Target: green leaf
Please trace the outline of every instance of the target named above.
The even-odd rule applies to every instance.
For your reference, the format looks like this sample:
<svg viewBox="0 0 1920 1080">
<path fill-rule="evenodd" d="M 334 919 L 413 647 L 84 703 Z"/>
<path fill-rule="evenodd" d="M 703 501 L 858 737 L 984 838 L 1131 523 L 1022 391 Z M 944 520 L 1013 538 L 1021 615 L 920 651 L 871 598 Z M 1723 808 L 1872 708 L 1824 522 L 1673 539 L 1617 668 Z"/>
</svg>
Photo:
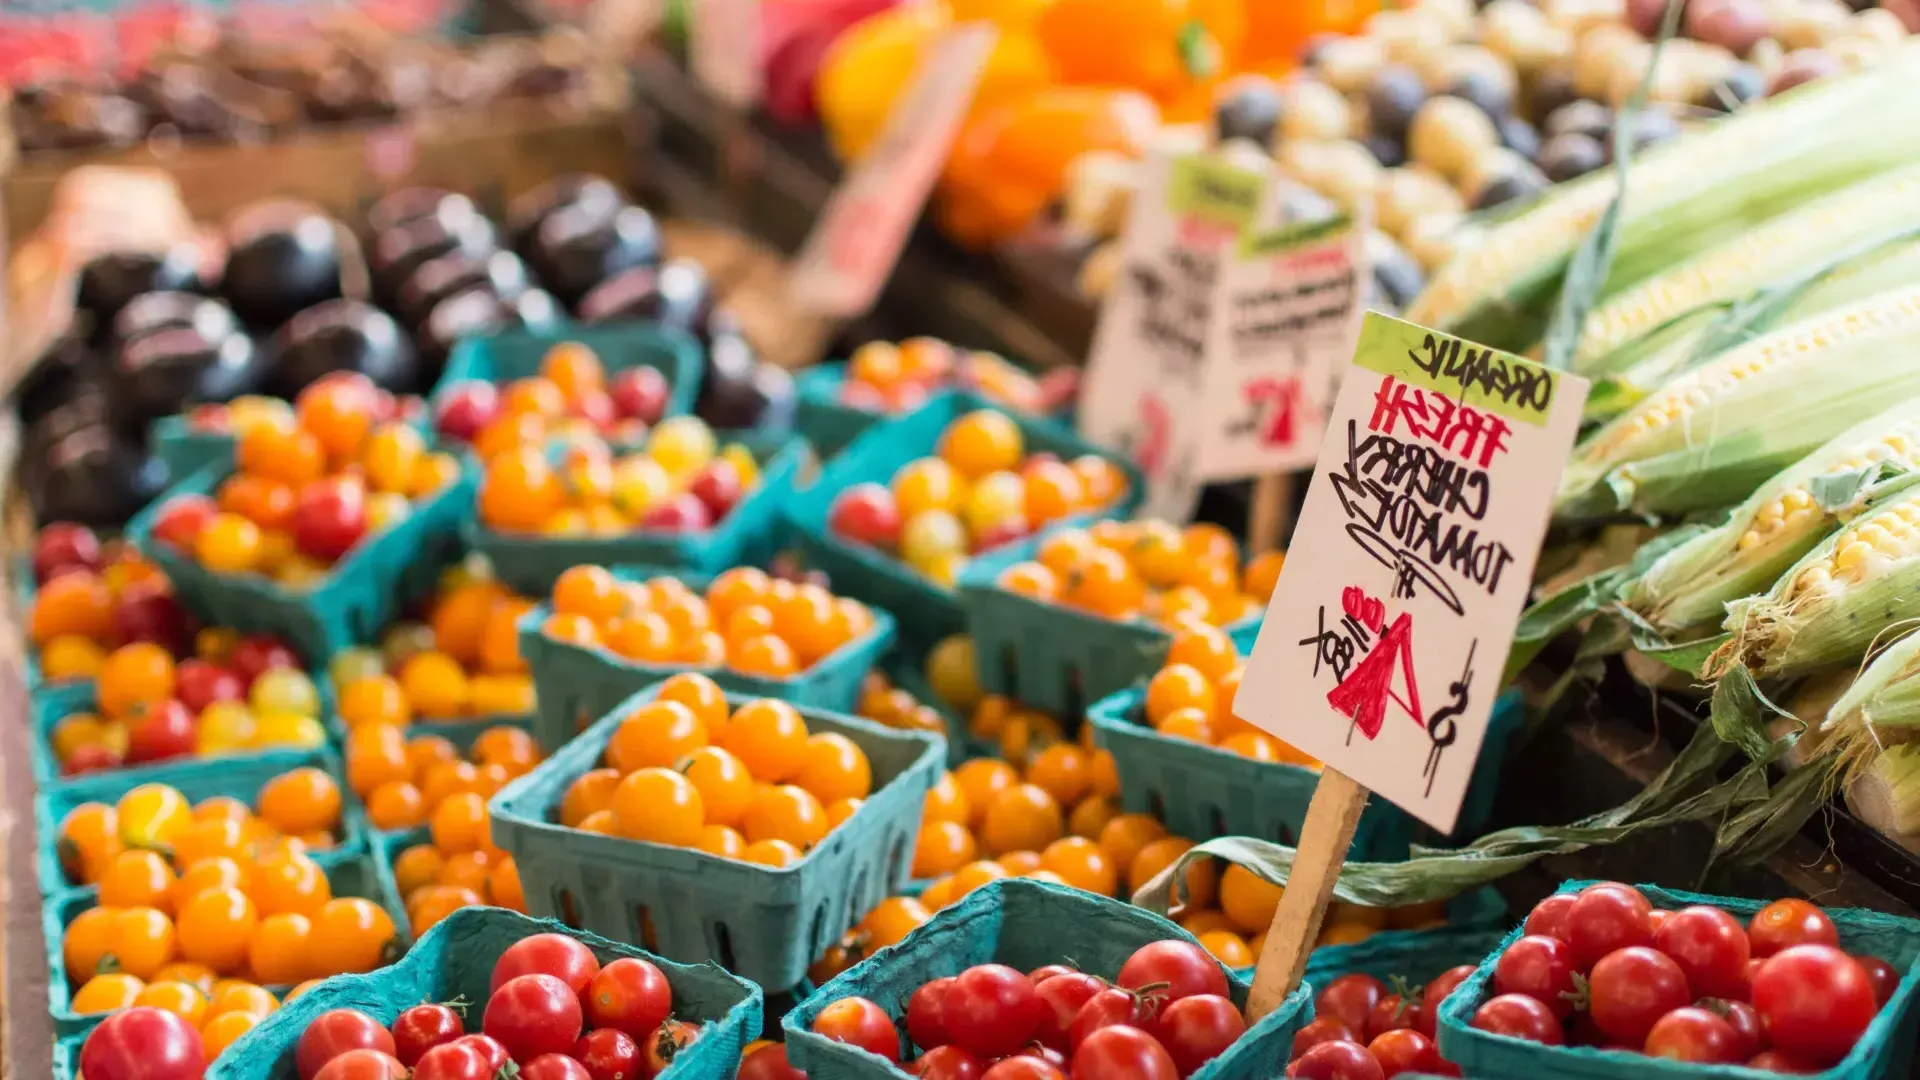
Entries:
<svg viewBox="0 0 1920 1080">
<path fill-rule="evenodd" d="M 1210 29 L 1200 20 L 1194 19 L 1181 26 L 1177 41 L 1177 48 L 1185 71 L 1191 78 L 1202 80 L 1210 78 L 1219 72 L 1222 62 L 1220 47 Z"/>
<path fill-rule="evenodd" d="M 1758 688 L 1751 673 L 1743 665 L 1733 664 L 1714 684 L 1710 713 L 1711 726 L 1721 738 L 1738 747 L 1749 759 L 1763 764 L 1772 761 L 1783 749 L 1768 732 L 1765 714 L 1791 715 L 1767 699 Z"/>
<path fill-rule="evenodd" d="M 1711 860 L 1740 865 L 1760 861 L 1791 839 L 1826 804 L 1840 769 L 1841 755 L 1830 753 L 1796 767 L 1774 785 L 1767 800 L 1728 819 L 1717 832 Z"/>
</svg>

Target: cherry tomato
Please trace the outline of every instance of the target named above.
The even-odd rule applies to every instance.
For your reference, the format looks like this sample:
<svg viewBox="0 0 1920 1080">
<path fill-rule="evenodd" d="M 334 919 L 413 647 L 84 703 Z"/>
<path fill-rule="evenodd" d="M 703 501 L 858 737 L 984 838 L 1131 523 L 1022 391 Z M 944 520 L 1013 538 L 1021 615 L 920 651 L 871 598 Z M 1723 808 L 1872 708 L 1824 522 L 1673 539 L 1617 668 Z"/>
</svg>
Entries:
<svg viewBox="0 0 1920 1080">
<path fill-rule="evenodd" d="M 79 1063 L 81 1073 L 94 1080 L 199 1080 L 207 1065 L 200 1034 L 175 1013 L 144 1005 L 117 1011 L 101 1022 L 88 1036 L 83 1045 Z"/>
<path fill-rule="evenodd" d="M 1069 1031 L 1075 1018 L 1088 1001 L 1108 987 L 1101 979 L 1078 972 L 1065 972 L 1037 984 L 1035 993 L 1045 1008 L 1039 1025 L 1031 1036 L 1043 1045 L 1064 1053 L 1071 1048 Z M 908 1022 L 911 1022 L 911 1002 Z"/>
<path fill-rule="evenodd" d="M 671 989 L 661 971 L 650 962 L 639 958 L 626 957 L 617 959 L 592 974 L 583 995 L 586 1019 L 591 1027 L 617 1029 L 642 1044 L 665 1020 L 672 1009 Z"/>
<path fill-rule="evenodd" d="M 348 1051 L 332 1059 L 317 1074 L 316 1080 L 405 1080 L 409 1071 L 394 1056 L 377 1050 L 362 1048 Z"/>
<path fill-rule="evenodd" d="M 773 1043 L 761 1047 L 746 1055 L 739 1067 L 736 1080 L 806 1080 L 805 1075 L 791 1066 L 788 1060 L 786 1046 L 782 1043 Z M 627 1074 L 632 1078 L 639 1074 Z"/>
<path fill-rule="evenodd" d="M 634 1080 L 641 1075 L 643 1056 L 638 1043 L 623 1031 L 607 1028 L 600 1028 L 586 1032 L 577 1042 L 571 1052 L 572 1057 L 583 1065 L 590 1080 Z"/>
<path fill-rule="evenodd" d="M 464 1033 L 463 1023 L 458 1013 L 448 1006 L 436 1004 L 421 1004 L 407 1009 L 396 1018 L 390 1028 L 396 1048 L 394 1054 L 402 1063 L 410 1067 L 416 1064 L 426 1052 L 434 1047 L 461 1037 Z"/>
<path fill-rule="evenodd" d="M 1323 1042 L 1357 1042 L 1356 1033 L 1335 1015 L 1322 1015 L 1305 1025 L 1296 1033 L 1290 1048 L 1289 1059 L 1298 1058 L 1311 1048 Z"/>
<path fill-rule="evenodd" d="M 1841 950 L 1827 945 L 1794 945 L 1767 959 L 1753 978 L 1752 1001 L 1773 1046 L 1797 1058 L 1824 1065 L 1835 1063 L 1848 1053 L 1871 1022 L 1878 1008 L 1872 979 L 1861 965 Z"/>
<path fill-rule="evenodd" d="M 1166 1004 L 1197 994 L 1229 995 L 1225 969 L 1202 947 L 1193 943 L 1175 940 L 1163 940 L 1150 943 L 1135 951 L 1121 967 L 1115 984 L 1127 990 L 1158 983 L 1168 984 L 1162 999 Z"/>
<path fill-rule="evenodd" d="M 1094 1032 L 1115 1025 L 1145 1027 L 1156 1013 L 1155 1000 L 1129 990 L 1108 987 L 1087 1001 L 1073 1020 L 1069 1028 L 1069 1046 L 1075 1050 Z"/>
<path fill-rule="evenodd" d="M 1325 1042 L 1315 1046 L 1288 1065 L 1285 1076 L 1294 1080 L 1384 1080 L 1385 1074 L 1381 1064 L 1365 1047 L 1353 1042 Z"/>
<path fill-rule="evenodd" d="M 1699 1004 L 1722 1018 L 1733 1032 L 1736 1038 L 1735 1060 L 1746 1060 L 1759 1051 L 1764 1044 L 1764 1039 L 1758 1013 L 1751 1004 L 1743 1001 L 1733 1002 L 1714 999 L 1703 999 Z"/>
<path fill-rule="evenodd" d="M 364 481 L 355 476 L 339 476 L 316 481 L 302 488 L 297 498 L 292 525 L 293 542 L 299 551 L 326 564 L 336 561 L 354 547 L 366 533 L 368 526 L 367 499 Z"/>
<path fill-rule="evenodd" d="M 1524 994 L 1542 1002 L 1558 1017 L 1564 1019 L 1574 1011 L 1572 996 L 1576 991 L 1571 947 L 1556 938 L 1526 934 L 1502 952 L 1496 963 L 1493 979 L 1495 994 Z"/>
<path fill-rule="evenodd" d="M 1363 1036 L 1369 1040 L 1390 1030 L 1417 1029 L 1419 1015 L 1422 1010 L 1417 1003 L 1409 1002 L 1397 994 L 1388 994 L 1380 999 L 1369 1013 Z"/>
<path fill-rule="evenodd" d="M 494 1080 L 498 1069 L 490 1065 L 487 1054 L 472 1044 L 457 1040 L 433 1048 L 422 1057 L 415 1067 L 412 1080 Z"/>
<path fill-rule="evenodd" d="M 1659 1018 L 1647 1035 L 1643 1051 L 1646 1055 L 1693 1063 L 1731 1063 L 1741 1060 L 1739 1037 L 1725 1019 L 1704 1008 L 1687 1006 L 1675 1009 Z"/>
<path fill-rule="evenodd" d="M 1785 1074 L 1810 1074 L 1822 1071 L 1819 1065 L 1798 1059 L 1777 1049 L 1770 1049 L 1755 1056 L 1746 1063 L 1749 1068 Z"/>
<path fill-rule="evenodd" d="M 1567 940 L 1567 916 L 1575 901 L 1577 894 L 1562 893 L 1548 896 L 1535 905 L 1525 921 L 1524 932 L 1528 935 L 1547 936 Z"/>
<path fill-rule="evenodd" d="M 1028 976 L 1030 980 L 1036 987 L 1046 980 L 1056 975 L 1074 973 L 1074 969 L 1064 964 L 1052 964 L 1039 967 L 1030 972 Z"/>
<path fill-rule="evenodd" d="M 227 664 L 248 687 L 266 671 L 278 668 L 299 668 L 299 660 L 290 647 L 271 635 L 254 635 L 243 638 L 235 647 Z"/>
<path fill-rule="evenodd" d="M 1767 905 L 1753 916 L 1747 929 L 1753 957 L 1765 959 L 1795 945 L 1812 945 L 1839 946 L 1837 929 L 1821 909 L 1805 900 L 1783 899 Z"/>
<path fill-rule="evenodd" d="M 1381 1066 L 1384 1076 L 1389 1078 L 1406 1072 L 1433 1074 L 1445 1068 L 1434 1041 L 1414 1029 L 1397 1029 L 1382 1033 L 1368 1044 L 1367 1050 Z"/>
<path fill-rule="evenodd" d="M 811 1025 L 811 1030 L 827 1038 L 853 1045 L 897 1063 L 901 1059 L 900 1037 L 887 1013 L 871 1000 L 859 997 L 847 997 L 829 1004 L 816 1015 Z"/>
<path fill-rule="evenodd" d="M 1475 972 L 1474 965 L 1461 965 L 1449 969 L 1437 976 L 1426 985 L 1422 992 L 1422 1007 L 1416 1029 L 1431 1039 L 1435 1039 L 1439 1011 L 1441 1006 L 1457 987 Z"/>
<path fill-rule="evenodd" d="M 977 1058 L 956 1046 L 944 1044 L 926 1052 L 906 1067 L 908 1073 L 926 1080 L 979 1080 L 987 1069 Z"/>
<path fill-rule="evenodd" d="M 564 1054 L 548 1053 L 535 1058 L 520 1067 L 519 1077 L 523 1080 L 592 1080 L 591 1075 L 580 1062 Z"/>
<path fill-rule="evenodd" d="M 1047 1011 L 1026 975 L 1005 965 L 983 964 L 963 970 L 945 994 L 942 1006 L 943 1023 L 952 1042 L 978 1057 L 989 1060 L 1013 1053 L 1033 1038 Z"/>
<path fill-rule="evenodd" d="M 1384 983 L 1370 975 L 1355 973 L 1341 976 L 1332 980 L 1317 996 L 1314 1004 L 1316 1017 L 1331 1017 L 1337 1019 L 1351 1032 L 1363 1031 L 1374 1007 L 1387 992 Z"/>
<path fill-rule="evenodd" d="M 1560 1022 L 1544 1004 L 1529 996 L 1510 994 L 1494 997 L 1480 1006 L 1472 1018 L 1471 1027 L 1491 1033 L 1555 1046 L 1564 1044 L 1564 1034 Z"/>
<path fill-rule="evenodd" d="M 233 671 L 205 660 L 193 658 L 182 661 L 176 668 L 175 696 L 195 716 L 215 701 L 241 701 L 247 688 Z"/>
<path fill-rule="evenodd" d="M 1666 955 L 1646 946 L 1632 946 L 1608 954 L 1593 968 L 1589 982 L 1590 999 L 1589 1010 L 1594 1023 L 1611 1038 L 1627 1046 L 1642 1046 L 1656 1021 L 1670 1011 L 1688 1005 L 1692 999 L 1685 976 L 1677 963 Z"/>
<path fill-rule="evenodd" d="M 152 534 L 156 542 L 165 544 L 181 552 L 192 552 L 199 535 L 220 511 L 217 502 L 208 495 L 190 494 L 168 499 L 159 510 L 152 525 Z"/>
<path fill-rule="evenodd" d="M 350 1050 L 364 1048 L 377 1050 L 392 1055 L 396 1048 L 394 1038 L 385 1027 L 368 1015 L 357 1010 L 342 1008 L 326 1011 L 310 1022 L 299 1038 L 295 1051 L 296 1069 L 303 1080 L 312 1080 L 326 1063 Z"/>
<path fill-rule="evenodd" d="M 1673 913 L 1655 933 L 1655 947 L 1673 959 L 1685 974 L 1690 991 L 1697 997 L 1710 997 L 1740 1000 L 1747 996 L 1747 962 L 1750 958 L 1747 932 L 1734 917 L 1719 909 L 1702 905 L 1693 905 Z"/>
<path fill-rule="evenodd" d="M 1060 1069 L 1051 1063 L 1036 1057 L 1020 1055 L 1003 1059 L 984 1072 L 982 1080 L 1065 1080 L 1065 1076 Z"/>
<path fill-rule="evenodd" d="M 665 1071 L 679 1053 L 694 1042 L 698 1036 L 699 1028 L 695 1025 L 671 1019 L 662 1024 L 658 1030 L 650 1035 L 642 1047 L 646 1075 L 655 1076 Z"/>
<path fill-rule="evenodd" d="M 1901 978 L 1899 972 L 1888 962 L 1880 958 L 1857 954 L 1854 958 L 1866 972 L 1875 989 L 1877 1003 L 1883 1007 L 1897 988 Z"/>
<path fill-rule="evenodd" d="M 490 1069 L 496 1071 L 505 1067 L 509 1059 L 509 1053 L 505 1046 L 491 1036 L 483 1034 L 471 1034 L 455 1040 L 455 1044 L 463 1044 L 471 1047 L 480 1053 Z"/>
<path fill-rule="evenodd" d="M 528 1061 L 543 1054 L 554 1053 L 563 1054 L 572 1047 L 580 1035 L 583 1021 L 579 997 L 563 980 L 548 974 L 530 974 L 512 977 L 492 993 L 485 1010 L 482 1025 L 483 1032 L 499 1042 L 515 1061 Z"/>
<path fill-rule="evenodd" d="M 1064 1072 L 1068 1067 L 1068 1060 L 1064 1054 L 1049 1047 L 1036 1044 L 1030 1044 L 1019 1052 L 1018 1056 L 1026 1056 L 1036 1058 L 1043 1061 Z"/>
<path fill-rule="evenodd" d="M 1178 1071 L 1166 1048 L 1149 1034 L 1136 1028 L 1124 1026 L 1111 1026 L 1095 1031 L 1079 1044 L 1072 1055 L 1070 1071 L 1075 1080 L 1177 1080 Z"/>
<path fill-rule="evenodd" d="M 195 718 L 179 700 L 166 700 L 147 708 L 143 716 L 129 728 L 125 760 L 129 763 L 157 762 L 187 756 L 193 753 L 196 739 Z"/>
<path fill-rule="evenodd" d="M 910 995 L 906 1007 L 905 1023 L 909 1040 L 924 1052 L 944 1045 L 951 1041 L 946 1029 L 943 1014 L 944 999 L 955 980 L 950 976 L 935 979 L 923 984 Z"/>
<path fill-rule="evenodd" d="M 523 938 L 506 949 L 495 963 L 490 980 L 489 994 L 496 993 L 511 979 L 528 974 L 546 974 L 558 978 L 578 995 L 585 995 L 591 982 L 601 970 L 601 966 L 588 947 L 576 939 L 558 933 L 542 933 Z M 650 1030 L 659 1024 L 657 1019 L 643 1030 Z M 646 964 L 658 978 L 660 972 L 650 964 Z M 667 1013 L 663 1008 L 660 1019 Z M 646 961 L 633 960 L 642 965 Z"/>
<path fill-rule="evenodd" d="M 1245 1020 L 1238 1008 L 1228 998 L 1211 995 L 1196 995 L 1173 1002 L 1158 1017 L 1153 1032 L 1159 1039 L 1172 1059 L 1180 1076 L 1187 1077 L 1223 1052 L 1246 1031 Z"/>
<path fill-rule="evenodd" d="M 1580 892 L 1566 914 L 1566 932 L 1576 970 L 1587 972 L 1605 955 L 1626 947 L 1651 945 L 1653 939 L 1647 918 L 1652 906 L 1642 894 L 1628 886 L 1612 883 L 1592 885 Z"/>
</svg>

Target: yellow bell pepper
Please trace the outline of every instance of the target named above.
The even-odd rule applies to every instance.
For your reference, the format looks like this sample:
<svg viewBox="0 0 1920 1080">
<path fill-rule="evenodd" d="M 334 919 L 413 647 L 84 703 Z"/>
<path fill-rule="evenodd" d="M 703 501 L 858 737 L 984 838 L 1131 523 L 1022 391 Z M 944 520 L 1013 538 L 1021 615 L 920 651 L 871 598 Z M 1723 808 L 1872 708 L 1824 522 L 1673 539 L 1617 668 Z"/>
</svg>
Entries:
<svg viewBox="0 0 1920 1080">
<path fill-rule="evenodd" d="M 930 43 L 951 24 L 945 7 L 937 4 L 904 4 L 857 23 L 834 41 L 824 58 L 815 90 L 816 104 L 831 147 L 842 161 L 854 161 L 877 139 L 896 100 L 912 80 Z"/>
</svg>

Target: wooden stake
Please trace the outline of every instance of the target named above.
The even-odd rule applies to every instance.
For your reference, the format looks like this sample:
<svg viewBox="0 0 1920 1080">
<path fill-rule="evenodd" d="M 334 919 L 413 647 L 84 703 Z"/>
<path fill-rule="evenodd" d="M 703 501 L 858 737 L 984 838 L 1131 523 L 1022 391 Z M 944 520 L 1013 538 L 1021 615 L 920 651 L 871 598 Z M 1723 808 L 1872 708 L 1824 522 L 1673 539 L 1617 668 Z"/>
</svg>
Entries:
<svg viewBox="0 0 1920 1080">
<path fill-rule="evenodd" d="M 1369 796 L 1369 790 L 1344 774 L 1330 768 L 1323 770 L 1304 820 L 1291 872 L 1258 961 L 1245 1009 L 1249 1025 L 1279 1007 L 1298 985 L 1316 941 L 1341 868 Z"/>
<path fill-rule="evenodd" d="M 1295 477 L 1292 473 L 1266 475 L 1255 480 L 1249 507 L 1248 528 L 1249 546 L 1254 553 L 1278 550 L 1282 538 L 1291 522 Z"/>
</svg>

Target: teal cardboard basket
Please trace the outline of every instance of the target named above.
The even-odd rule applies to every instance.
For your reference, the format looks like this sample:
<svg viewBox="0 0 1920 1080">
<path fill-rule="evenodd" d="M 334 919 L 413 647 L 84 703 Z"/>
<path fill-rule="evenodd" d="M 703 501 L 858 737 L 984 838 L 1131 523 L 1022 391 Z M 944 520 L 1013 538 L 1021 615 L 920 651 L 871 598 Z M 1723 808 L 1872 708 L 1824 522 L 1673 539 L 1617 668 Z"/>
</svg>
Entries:
<svg viewBox="0 0 1920 1080">
<path fill-rule="evenodd" d="M 52 1051 L 52 1080 L 75 1080 L 79 1075 L 79 1062 L 85 1039 L 97 1022 L 89 1022 L 81 1032 L 59 1039 L 55 1044 Z"/>
<path fill-rule="evenodd" d="M 556 641 L 541 630 L 551 606 L 542 603 L 523 616 L 519 624 L 520 651 L 535 675 L 539 722 L 534 732 L 545 749 L 554 750 L 638 690 L 685 670 L 701 670 L 727 691 L 751 697 L 777 697 L 803 707 L 850 713 L 856 704 L 865 675 L 894 639 L 896 623 L 888 611 L 874 606 L 872 631 L 790 678 L 774 679 L 742 674 L 726 669 L 696 669 L 681 665 L 648 664 L 625 659 L 603 649 Z M 648 567 L 624 567 L 615 571 L 617 578 L 638 581 L 665 575 L 678 578 L 696 590 L 704 590 L 711 579 L 707 574 Z"/>
<path fill-rule="evenodd" d="M 173 415 L 158 419 L 149 427 L 149 440 L 152 451 L 166 466 L 170 477 L 177 480 L 214 466 L 229 464 L 233 461 L 237 443 L 236 436 L 225 433 L 192 430 L 185 415 Z"/>
<path fill-rule="evenodd" d="M 415 504 L 407 520 L 362 540 L 313 589 L 289 589 L 259 575 L 218 575 L 152 537 L 153 523 L 169 497 L 192 493 L 211 495 L 232 470 L 231 466 L 215 466 L 178 483 L 128 524 L 128 537 L 166 572 L 183 603 L 210 624 L 280 634 L 303 656 L 323 656 L 370 639 L 399 614 L 407 602 L 432 590 L 441 568 L 458 558 L 460 524 L 472 510 L 475 479 L 465 471 L 442 491 Z"/>
<path fill-rule="evenodd" d="M 1195 941 L 1191 934 L 1163 918 L 1136 907 L 1079 890 L 1028 879 L 1005 879 L 987 884 L 940 912 L 897 944 L 884 948 L 826 983 L 782 1021 L 791 1063 L 814 1080 L 901 1080 L 909 1074 L 879 1056 L 815 1034 L 808 1027 L 827 1005 L 851 995 L 867 998 L 888 1011 L 903 1032 L 902 1012 L 912 991 L 936 978 L 956 975 L 970 966 L 993 962 L 1028 971 L 1048 963 L 1073 962 L 1081 971 L 1111 979 L 1131 953 L 1149 942 L 1168 939 Z M 1281 1006 L 1255 1024 L 1222 1055 L 1192 1074 L 1191 1080 L 1271 1080 L 1284 1074 L 1294 1033 L 1311 1015 L 1311 990 L 1303 984 Z M 1250 981 L 1229 975 L 1234 1002 L 1244 1007 Z"/>
<path fill-rule="evenodd" d="M 320 1014 L 336 1008 L 354 1008 L 387 1025 L 413 1004 L 463 999 L 474 1004 L 466 1018 L 469 1031 L 479 1031 L 478 1003 L 487 1001 L 492 970 L 500 955 L 513 943 L 538 933 L 559 933 L 582 940 L 604 964 L 622 956 L 647 959 L 658 966 L 671 986 L 674 1017 L 701 1026 L 697 1039 L 673 1058 L 658 1080 L 727 1080 L 734 1075 L 742 1050 L 761 1028 L 762 994 L 758 988 L 711 965 L 686 965 L 661 959 L 633 946 L 495 908 L 468 908 L 455 913 L 426 933 L 400 963 L 369 974 L 331 978 L 276 1011 L 236 1042 L 207 1072 L 207 1080 L 294 1080 L 293 1052 L 301 1035 Z"/>
<path fill-rule="evenodd" d="M 1568 1080 L 1618 1080 L 1621 1076 L 1655 1080 L 1742 1080 L 1767 1075 L 1738 1065 L 1680 1064 L 1633 1053 L 1585 1047 L 1552 1047 L 1477 1030 L 1470 1025 L 1476 1009 L 1492 997 L 1491 980 L 1500 953 L 1523 934 L 1524 928 L 1516 928 L 1484 956 L 1475 973 L 1448 998 L 1439 1015 L 1439 1046 L 1443 1055 L 1476 1080 L 1535 1080 L 1547 1076 Z M 1869 910 L 1825 909 L 1838 930 L 1841 948 L 1887 960 L 1901 975 L 1900 982 L 1851 1053 L 1836 1065 L 1812 1075 L 1827 1080 L 1883 1080 L 1910 1075 L 1920 1029 L 1920 921 Z M 1711 896 L 1642 885 L 1636 886 L 1657 909 L 1674 910 L 1694 904 L 1713 905 L 1746 922 L 1766 901 Z M 1576 892 L 1595 882 L 1564 882 L 1558 892 Z"/>
<path fill-rule="evenodd" d="M 787 436 L 719 433 L 720 441 L 742 441 L 761 464 L 760 482 L 714 527 L 696 532 L 637 531 L 619 536 L 559 537 L 510 535 L 484 528 L 477 520 L 468 520 L 463 529 L 468 545 L 488 557 L 500 582 L 524 595 L 545 596 L 565 570 L 580 564 L 682 567 L 712 575 L 735 565 L 766 562 L 778 552 L 782 532 L 780 508 L 791 495 L 809 452 L 805 441 Z"/>
<path fill-rule="evenodd" d="M 350 855 L 365 852 L 368 829 L 356 800 L 351 797 L 339 756 L 328 747 L 309 749 L 282 749 L 243 757 L 204 761 L 170 762 L 134 772 L 110 772 L 82 776 L 43 788 L 35 798 L 36 829 L 39 840 L 36 869 L 42 895 L 50 899 L 88 887 L 69 880 L 61 867 L 57 845 L 61 822 L 72 809 L 86 802 L 115 803 L 129 791 L 143 784 L 158 783 L 174 786 L 191 804 L 217 795 L 237 798 L 253 806 L 262 787 L 271 779 L 296 768 L 318 767 L 333 775 L 344 797 L 336 852 Z"/>
<path fill-rule="evenodd" d="M 885 897 L 896 893 L 906 882 L 925 798 L 944 766 L 941 740 L 820 709 L 800 708 L 810 730 L 842 733 L 861 747 L 871 764 L 874 789 L 856 813 L 790 867 L 778 870 L 709 854 L 565 828 L 553 821 L 553 812 L 571 781 L 600 764 L 605 746 L 629 710 L 653 698 L 656 686 L 633 695 L 530 773 L 512 782 L 489 802 L 495 843 L 516 858 L 530 911 L 624 940 L 641 941 L 678 960 L 710 960 L 775 992 L 800 984 L 813 960 Z M 729 693 L 729 706 L 736 707 L 751 698 Z"/>
<path fill-rule="evenodd" d="M 504 383 L 538 374 L 545 355 L 553 346 L 569 343 L 584 344 L 598 356 L 608 376 L 634 367 L 650 365 L 666 376 L 671 391 L 663 416 L 683 415 L 691 410 L 705 369 L 699 342 L 683 331 L 645 322 L 617 322 L 591 326 L 571 325 L 559 331 L 537 332 L 519 328 L 462 340 L 451 352 L 446 366 L 429 397 L 431 412 L 458 383 L 473 381 Z"/>
<path fill-rule="evenodd" d="M 70 1005 L 78 986 L 70 983 L 62 950 L 62 938 L 65 928 L 84 911 L 97 906 L 95 890 L 78 891 L 45 901 L 42 910 L 42 928 L 48 952 L 48 994 L 51 1014 L 57 1034 L 81 1033 L 99 1020 L 101 1015 L 74 1013 Z M 335 897 L 362 897 L 380 904 L 393 920 L 403 944 L 406 935 L 404 913 L 392 891 L 391 884 L 378 873 L 372 858 L 364 852 L 323 852 L 314 854 L 314 860 L 326 872 Z M 284 996 L 290 985 L 269 987 L 279 996 Z"/>
<path fill-rule="evenodd" d="M 1013 418 L 1023 433 L 1028 453 L 1051 452 L 1065 459 L 1093 453 L 1119 464 L 1128 481 L 1127 493 L 1113 506 L 1063 520 L 1057 525 L 1071 525 L 1109 517 L 1128 517 L 1144 495 L 1143 476 L 1130 461 L 1096 447 L 1054 423 L 1003 410 L 977 395 L 946 391 L 911 413 L 874 424 L 822 470 L 819 480 L 794 496 L 787 508 L 807 563 L 827 573 L 837 593 L 848 594 L 893 612 L 905 623 L 909 637 L 929 643 L 966 628 L 957 590 L 942 587 L 886 553 L 840 540 L 827 526 L 834 498 L 857 482 L 889 484 L 895 472 L 909 461 L 934 454 L 941 434 L 954 419 L 977 409 L 995 409 Z"/>
</svg>

